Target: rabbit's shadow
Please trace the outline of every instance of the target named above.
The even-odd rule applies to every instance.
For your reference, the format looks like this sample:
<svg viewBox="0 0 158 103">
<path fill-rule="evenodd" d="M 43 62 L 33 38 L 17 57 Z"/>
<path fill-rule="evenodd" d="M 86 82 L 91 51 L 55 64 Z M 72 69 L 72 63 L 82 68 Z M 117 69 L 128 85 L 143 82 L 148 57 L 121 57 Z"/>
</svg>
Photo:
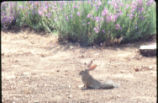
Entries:
<svg viewBox="0 0 158 103">
<path fill-rule="evenodd" d="M 111 90 L 115 88 L 104 89 L 102 88 L 97 89 L 91 88 L 82 87 L 81 89 L 82 91 L 89 90 Z"/>
</svg>

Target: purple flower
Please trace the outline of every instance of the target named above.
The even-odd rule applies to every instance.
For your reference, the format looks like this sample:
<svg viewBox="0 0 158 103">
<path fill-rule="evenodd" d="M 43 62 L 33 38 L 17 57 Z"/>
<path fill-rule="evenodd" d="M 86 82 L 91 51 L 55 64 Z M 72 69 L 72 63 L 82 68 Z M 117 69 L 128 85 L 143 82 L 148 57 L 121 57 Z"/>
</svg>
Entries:
<svg viewBox="0 0 158 103">
<path fill-rule="evenodd" d="M 102 17 L 100 17 L 100 20 L 103 21 L 105 19 Z"/>
<path fill-rule="evenodd" d="M 69 19 L 67 15 L 66 17 L 66 21 L 70 20 Z"/>
<path fill-rule="evenodd" d="M 43 16 L 44 13 L 43 12 L 41 9 L 38 9 L 38 14 L 41 16 Z"/>
<path fill-rule="evenodd" d="M 52 14 L 50 13 L 46 14 L 47 17 L 50 18 Z"/>
<path fill-rule="evenodd" d="M 80 16 L 80 12 L 77 12 L 77 15 Z"/>
<path fill-rule="evenodd" d="M 88 4 L 91 4 L 91 0 L 88 0 Z"/>
<path fill-rule="evenodd" d="M 135 12 L 135 11 L 137 8 L 137 3 L 133 1 L 131 5 L 131 13 Z"/>
<path fill-rule="evenodd" d="M 99 6 L 95 5 L 97 6 L 95 6 L 96 10 L 98 10 Z"/>
<path fill-rule="evenodd" d="M 45 4 L 44 7 L 46 9 L 48 9 L 48 4 Z"/>
<path fill-rule="evenodd" d="M 121 28 L 119 24 L 116 24 L 115 27 L 116 30 L 121 30 Z"/>
<path fill-rule="evenodd" d="M 124 3 L 121 2 L 120 5 L 122 8 L 124 5 Z"/>
<path fill-rule="evenodd" d="M 113 5 L 115 9 L 118 9 L 118 4 L 114 2 Z"/>
<path fill-rule="evenodd" d="M 123 14 L 121 10 L 118 14 L 118 16 L 121 16 Z"/>
<path fill-rule="evenodd" d="M 108 23 L 112 21 L 113 22 L 115 22 L 116 21 L 118 16 L 117 15 L 113 15 L 111 14 L 106 16 L 106 20 Z"/>
<path fill-rule="evenodd" d="M 147 6 L 149 6 L 154 3 L 154 0 L 148 0 L 146 3 Z"/>
<path fill-rule="evenodd" d="M 137 0 L 134 2 L 132 2 L 132 6 L 131 11 L 132 14 L 136 12 L 138 13 L 142 13 L 144 9 L 143 6 L 143 0 Z"/>
<path fill-rule="evenodd" d="M 108 16 L 110 17 L 110 21 L 114 21 L 113 17 L 114 19 L 113 15 Z"/>
<path fill-rule="evenodd" d="M 138 6 L 142 6 L 143 4 L 143 0 L 137 0 L 138 4 Z"/>
<path fill-rule="evenodd" d="M 111 17 L 111 21 L 114 22 L 116 21 L 118 16 L 116 15 L 112 15 Z"/>
<path fill-rule="evenodd" d="M 35 9 L 33 9 L 32 12 L 33 15 L 37 13 L 37 10 Z"/>
<path fill-rule="evenodd" d="M 91 16 L 93 15 L 89 13 L 87 16 L 87 18 L 93 17 Z"/>
<path fill-rule="evenodd" d="M 99 6 L 103 3 L 99 0 L 97 4 Z"/>
<path fill-rule="evenodd" d="M 109 9 L 105 8 L 104 9 L 102 12 L 102 16 L 106 16 L 108 14 L 108 10 Z"/>
<path fill-rule="evenodd" d="M 78 8 L 75 4 L 73 7 L 74 8 Z"/>
<path fill-rule="evenodd" d="M 110 0 L 112 1 L 108 1 L 108 4 L 112 5 L 115 9 L 119 9 L 119 5 L 120 7 L 122 5 L 120 1 L 121 0 Z"/>
<path fill-rule="evenodd" d="M 138 17 L 142 20 L 144 20 L 144 16 L 140 16 Z"/>
<path fill-rule="evenodd" d="M 112 3 L 113 2 L 109 0 L 108 3 L 109 4 L 111 5 Z"/>
<path fill-rule="evenodd" d="M 111 17 L 110 16 L 106 16 L 106 21 L 108 24 L 111 20 Z"/>
<path fill-rule="evenodd" d="M 134 15 L 132 14 L 130 14 L 129 17 L 131 19 L 133 19 Z"/>
<path fill-rule="evenodd" d="M 99 28 L 97 27 L 95 27 L 94 30 L 96 33 L 99 33 Z"/>
<path fill-rule="evenodd" d="M 129 4 L 127 4 L 125 8 L 128 9 L 129 8 Z"/>
<path fill-rule="evenodd" d="M 71 18 L 74 16 L 71 14 L 70 17 Z"/>
<path fill-rule="evenodd" d="M 63 8 L 64 2 L 65 1 L 60 1 L 62 2 L 59 2 L 61 8 L 62 6 Z"/>
<path fill-rule="evenodd" d="M 95 19 L 97 23 L 98 22 L 100 21 L 100 17 L 97 16 Z"/>
<path fill-rule="evenodd" d="M 2 25 L 7 24 L 9 24 L 15 19 L 14 16 L 10 16 L 12 15 L 8 16 L 5 16 L 1 18 L 1 21 Z"/>
<path fill-rule="evenodd" d="M 138 9 L 138 13 L 142 13 L 144 9 L 143 7 Z"/>
<path fill-rule="evenodd" d="M 105 30 L 102 30 L 103 33 L 105 33 Z"/>
<path fill-rule="evenodd" d="M 19 5 L 19 8 L 22 9 L 23 7 L 23 5 Z"/>
</svg>

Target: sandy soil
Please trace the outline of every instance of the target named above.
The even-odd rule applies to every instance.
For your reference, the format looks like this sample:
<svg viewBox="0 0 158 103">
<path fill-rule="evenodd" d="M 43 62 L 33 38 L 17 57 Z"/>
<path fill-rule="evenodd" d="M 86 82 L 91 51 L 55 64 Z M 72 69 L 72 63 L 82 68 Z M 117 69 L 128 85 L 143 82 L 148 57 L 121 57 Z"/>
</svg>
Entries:
<svg viewBox="0 0 158 103">
<path fill-rule="evenodd" d="M 83 48 L 76 44 L 72 45 L 71 43 L 60 45 L 57 41 L 57 36 L 50 35 L 42 36 L 32 32 L 24 31 L 16 33 L 11 33 L 1 32 L 2 48 L 1 54 L 2 60 L 2 102 L 5 103 L 156 103 L 156 57 L 142 57 L 137 51 L 138 47 L 142 44 L 147 44 L 151 42 L 141 42 L 132 44 L 128 44 L 117 47 L 95 47 Z M 90 72 L 93 77 L 99 80 L 112 80 L 120 85 L 120 87 L 115 89 L 107 90 L 81 90 L 82 81 L 78 74 L 81 70 L 85 69 L 84 63 L 86 63 L 93 59 L 95 59 L 94 63 L 98 65 L 96 69 Z"/>
</svg>

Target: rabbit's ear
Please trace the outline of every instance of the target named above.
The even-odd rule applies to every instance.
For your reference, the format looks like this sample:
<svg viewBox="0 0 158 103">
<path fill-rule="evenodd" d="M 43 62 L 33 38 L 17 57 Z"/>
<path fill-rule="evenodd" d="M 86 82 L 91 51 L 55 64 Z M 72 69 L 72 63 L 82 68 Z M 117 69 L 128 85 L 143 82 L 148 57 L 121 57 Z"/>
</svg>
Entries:
<svg viewBox="0 0 158 103">
<path fill-rule="evenodd" d="M 89 72 L 90 70 L 94 70 L 97 66 L 96 64 L 92 65 L 88 68 Z"/>
<path fill-rule="evenodd" d="M 88 63 L 87 67 L 90 68 L 93 62 L 93 60 L 91 60 L 90 63 Z"/>
</svg>

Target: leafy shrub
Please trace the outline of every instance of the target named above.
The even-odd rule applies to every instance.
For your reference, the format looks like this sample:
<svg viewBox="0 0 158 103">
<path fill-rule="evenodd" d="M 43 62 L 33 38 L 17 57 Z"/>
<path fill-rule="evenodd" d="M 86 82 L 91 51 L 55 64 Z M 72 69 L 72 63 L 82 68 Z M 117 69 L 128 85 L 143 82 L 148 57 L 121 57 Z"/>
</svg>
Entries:
<svg viewBox="0 0 158 103">
<path fill-rule="evenodd" d="M 125 0 L 93 0 L 87 0 L 89 1 L 85 2 L 78 1 L 69 3 L 65 2 L 58 2 L 58 4 L 63 8 L 57 7 L 61 9 L 57 12 L 60 12 L 60 16 L 57 21 L 57 25 L 56 25 L 60 33 L 60 36 L 65 39 L 70 39 L 74 41 L 83 42 L 88 44 L 86 45 L 95 44 L 93 43 L 111 42 L 111 43 L 117 39 L 123 42 L 131 41 L 140 39 L 146 37 L 150 36 L 156 32 L 156 17 L 155 4 L 153 0 L 133 0 L 129 1 Z"/>
<path fill-rule="evenodd" d="M 4 29 L 9 29 L 10 27 L 13 23 L 14 21 L 15 23 L 15 14 L 16 16 L 14 9 L 13 10 L 14 6 L 14 3 L 12 2 L 10 2 L 10 4 L 7 2 L 3 2 L 1 8 L 1 27 Z"/>
<path fill-rule="evenodd" d="M 1 20 L 2 28 L 6 26 L 9 26 L 12 21 L 13 20 L 17 21 L 16 22 L 16 26 L 20 27 L 25 26 L 31 27 L 32 28 L 36 30 L 42 30 L 50 32 L 54 29 L 54 24 L 53 19 L 51 13 L 52 15 L 51 11 L 49 14 L 50 9 L 49 11 L 48 7 L 51 7 L 52 2 L 50 5 L 49 2 L 43 2 L 35 1 L 37 2 L 30 1 L 27 1 L 23 2 L 4 2 L 2 3 L 2 7 Z M 10 18 L 14 18 L 14 19 L 10 19 L 6 21 L 5 17 Z M 14 11 L 14 13 L 11 12 Z"/>
<path fill-rule="evenodd" d="M 54 2 L 46 1 L 41 1 L 9 2 L 3 2 L 1 8 L 1 22 L 2 28 L 7 28 L 13 25 L 13 22 L 17 26 L 21 27 L 24 26 L 28 26 L 36 30 L 43 30 L 49 32 L 53 32 L 51 31 L 56 30 L 59 32 L 59 36 L 61 40 L 65 39 L 74 42 L 79 42 L 84 45 L 99 44 L 104 42 L 108 43 L 119 42 L 127 42 L 137 40 L 142 38 L 146 38 L 156 33 L 156 9 L 154 0 L 89 0 L 87 1 L 52 1 Z"/>
</svg>

